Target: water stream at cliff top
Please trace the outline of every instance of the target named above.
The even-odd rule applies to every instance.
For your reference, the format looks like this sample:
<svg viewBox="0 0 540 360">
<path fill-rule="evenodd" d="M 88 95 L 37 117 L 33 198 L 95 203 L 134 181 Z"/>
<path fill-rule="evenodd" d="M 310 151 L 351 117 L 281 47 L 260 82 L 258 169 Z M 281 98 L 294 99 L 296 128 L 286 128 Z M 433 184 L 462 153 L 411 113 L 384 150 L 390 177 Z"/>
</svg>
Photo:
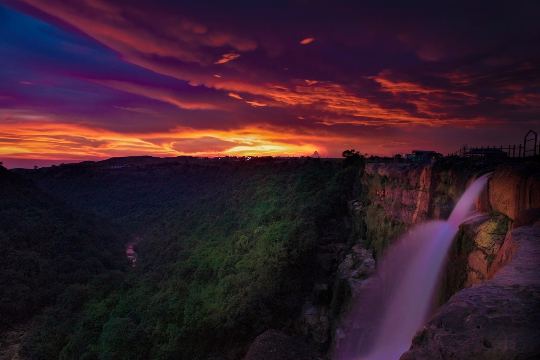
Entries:
<svg viewBox="0 0 540 360">
<path fill-rule="evenodd" d="M 488 181 L 488 174 L 477 179 L 469 186 L 456 205 L 447 221 L 431 221 L 418 225 L 394 243 L 388 250 L 379 263 L 376 275 L 368 281 L 357 300 L 352 305 L 352 309 L 346 321 L 349 325 L 345 327 L 335 352 L 334 360 L 396 360 L 409 349 L 415 333 L 422 327 L 433 306 L 433 298 L 446 257 L 460 224 L 465 221 L 470 214 L 475 201 Z"/>
</svg>

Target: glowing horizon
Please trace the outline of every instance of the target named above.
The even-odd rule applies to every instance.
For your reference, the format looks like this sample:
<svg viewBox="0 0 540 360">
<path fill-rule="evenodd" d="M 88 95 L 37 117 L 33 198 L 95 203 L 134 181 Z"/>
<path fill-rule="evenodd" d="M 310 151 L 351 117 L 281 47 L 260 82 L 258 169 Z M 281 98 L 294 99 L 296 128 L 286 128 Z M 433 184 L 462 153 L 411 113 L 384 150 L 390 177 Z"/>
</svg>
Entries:
<svg viewBox="0 0 540 360">
<path fill-rule="evenodd" d="M 392 9 L 367 2 L 344 7 L 323 2 L 304 6 L 295 2 L 286 6 L 242 3 L 216 4 L 210 13 L 204 4 L 159 2 L 127 4 L 102 0 L 75 1 L 9 0 L 0 10 L 0 161 L 28 163 L 31 158 L 42 162 L 95 160 L 118 156 L 144 155 L 159 156 L 241 156 L 246 155 L 305 156 L 317 151 L 322 157 L 338 157 L 347 147 L 375 155 L 391 155 L 419 148 L 451 153 L 464 144 L 496 145 L 520 142 L 524 133 L 540 126 L 540 70 L 535 61 L 540 55 L 538 47 L 530 46 L 540 34 L 540 28 L 530 9 L 491 6 L 487 19 L 469 19 L 463 15 L 474 9 L 456 6 L 443 13 L 435 6 L 414 7 L 397 3 Z M 301 14 L 302 22 L 297 22 L 292 14 Z"/>
</svg>

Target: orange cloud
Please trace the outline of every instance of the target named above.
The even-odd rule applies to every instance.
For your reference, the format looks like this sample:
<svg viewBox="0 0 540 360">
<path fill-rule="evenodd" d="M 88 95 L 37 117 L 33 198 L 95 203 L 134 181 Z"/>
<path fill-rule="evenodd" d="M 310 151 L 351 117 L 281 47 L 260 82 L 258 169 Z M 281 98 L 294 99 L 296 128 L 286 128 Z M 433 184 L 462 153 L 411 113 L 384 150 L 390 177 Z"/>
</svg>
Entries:
<svg viewBox="0 0 540 360">
<path fill-rule="evenodd" d="M 267 104 L 257 101 L 251 100 L 253 101 L 246 101 L 246 103 L 254 107 L 266 107 L 267 105 Z"/>
<path fill-rule="evenodd" d="M 303 39 L 299 42 L 301 45 L 307 45 L 313 43 L 315 40 L 316 39 L 312 37 L 308 37 Z"/>
<path fill-rule="evenodd" d="M 380 123 L 383 120 L 390 120 L 390 124 L 399 124 L 403 125 L 414 123 L 428 125 L 437 120 L 412 115 L 401 109 L 384 108 L 368 99 L 356 96 L 339 84 L 328 82 L 311 82 L 307 86 L 305 81 L 294 84 L 264 83 L 260 84 L 233 79 L 217 78 L 210 76 L 188 74 L 181 69 L 151 62 L 143 59 L 137 59 L 137 64 L 162 74 L 181 79 L 190 78 L 193 85 L 204 85 L 208 87 L 234 93 L 240 95 L 244 93 L 261 98 L 250 100 L 273 107 L 309 106 L 318 110 L 339 115 L 348 115 L 358 117 L 365 117 L 376 123 Z"/>
<path fill-rule="evenodd" d="M 240 53 L 257 49 L 257 43 L 247 37 L 224 32 L 211 31 L 208 27 L 188 19 L 165 15 L 158 29 L 151 27 L 153 32 L 146 30 L 147 16 L 135 7 L 121 8 L 114 4 L 100 0 L 81 2 L 70 2 L 67 6 L 64 1 L 55 0 L 44 2 L 37 0 L 23 0 L 41 10 L 58 17 L 120 53 L 125 60 L 155 72 L 186 81 L 195 86 L 202 85 L 246 98 L 250 95 L 249 105 L 253 107 L 308 107 L 314 111 L 327 113 L 337 121 L 345 116 L 356 118 L 351 124 L 402 126 L 411 124 L 437 126 L 448 124 L 455 120 L 460 123 L 464 120 L 451 118 L 440 105 L 447 95 L 437 90 L 425 88 L 410 82 L 395 82 L 385 72 L 374 78 L 381 86 L 382 90 L 397 95 L 408 94 L 420 97 L 407 102 L 419 111 L 412 112 L 402 108 L 375 102 L 373 98 L 361 97 L 339 84 L 331 82 L 318 82 L 314 80 L 304 80 L 281 83 L 270 82 L 253 73 L 241 72 L 233 69 L 225 76 L 210 71 L 212 64 L 225 64 L 241 57 Z M 108 83 L 120 89 L 167 102 L 184 109 L 211 109 L 211 104 L 193 102 L 155 89 L 150 90 L 130 85 Z M 235 50 L 224 54 L 217 60 L 203 50 L 204 46 L 217 48 L 228 47 Z M 475 98 L 464 92 L 455 92 L 450 95 L 467 104 L 474 104 Z M 306 37 L 299 42 L 304 46 L 315 42 L 315 37 Z"/>
<path fill-rule="evenodd" d="M 299 134 L 293 130 L 264 128 L 252 126 L 229 130 L 201 130 L 184 127 L 173 128 L 169 131 L 126 134 L 79 124 L 56 122 L 47 117 L 32 118 L 22 113 L 8 117 L 0 114 L 0 158 L 20 158 L 71 160 L 142 154 L 158 156 L 178 156 L 183 155 L 206 156 L 217 156 L 221 154 L 236 155 L 285 155 L 296 156 L 309 154 L 316 150 L 325 151 L 322 146 L 316 145 L 318 136 L 309 134 Z M 295 141 L 291 142 L 292 137 Z"/>
<path fill-rule="evenodd" d="M 464 105 L 473 105 L 478 104 L 479 100 L 475 94 L 462 90 L 459 85 L 455 85 L 455 89 L 451 88 L 447 89 L 429 87 L 421 84 L 408 81 L 396 80 L 392 79 L 392 73 L 388 71 L 383 71 L 377 75 L 370 78 L 380 85 L 382 91 L 390 93 L 400 99 L 401 101 L 415 106 L 420 117 L 441 125 L 458 124 L 467 122 L 467 126 L 477 125 L 485 122 L 484 118 L 459 118 L 450 115 L 456 107 L 460 107 Z"/>
<path fill-rule="evenodd" d="M 221 58 L 214 62 L 214 64 L 224 64 L 234 60 L 240 57 L 240 54 L 234 53 L 225 53 L 227 54 L 223 54 Z"/>
<path fill-rule="evenodd" d="M 228 96 L 235 99 L 242 100 L 243 98 L 243 97 L 236 93 L 230 92 L 229 91 Z"/>
<path fill-rule="evenodd" d="M 424 87 L 417 84 L 411 82 L 401 81 L 393 81 L 389 79 L 382 76 L 372 78 L 379 84 L 383 90 L 389 92 L 393 94 L 412 93 L 425 94 L 431 94 L 437 92 L 437 90 Z"/>
<path fill-rule="evenodd" d="M 439 88 L 429 87 L 421 84 L 408 81 L 396 80 L 392 79 L 392 72 L 386 70 L 379 73 L 377 76 L 371 77 L 375 82 L 379 84 L 384 91 L 389 92 L 395 95 L 400 94 L 426 95 L 433 94 L 445 94 L 461 95 L 468 98 L 474 98 L 475 94 L 458 89 L 458 85 L 466 85 L 466 83 L 460 82 L 455 83 L 456 87 L 455 89 Z M 457 81 L 458 77 L 454 74 L 449 76 L 451 81 Z"/>
</svg>

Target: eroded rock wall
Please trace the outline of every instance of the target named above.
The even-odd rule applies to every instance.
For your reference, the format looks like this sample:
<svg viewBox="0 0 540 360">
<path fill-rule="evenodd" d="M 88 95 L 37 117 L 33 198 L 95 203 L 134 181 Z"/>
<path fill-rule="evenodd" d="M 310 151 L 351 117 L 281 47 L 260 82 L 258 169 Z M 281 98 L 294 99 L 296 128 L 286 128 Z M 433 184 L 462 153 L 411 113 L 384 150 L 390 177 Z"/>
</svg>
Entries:
<svg viewBox="0 0 540 360">
<path fill-rule="evenodd" d="M 523 225 L 529 225 L 540 218 L 540 167 L 538 162 L 521 162 L 498 165 L 470 162 L 458 159 L 456 164 L 446 160 L 432 165 L 398 164 L 369 164 L 362 183 L 365 187 L 361 206 L 357 206 L 357 215 L 364 218 L 364 244 L 379 256 L 392 241 L 413 225 L 428 219 L 446 219 L 467 186 L 479 175 L 489 172 L 493 173 L 488 185 L 476 204 L 476 210 L 481 215 L 463 224 L 451 251 L 440 291 L 439 304 L 444 304 L 451 298 L 462 298 L 461 292 L 491 283 L 491 279 L 508 264 L 523 242 L 521 232 L 511 231 Z M 439 310 L 439 320 L 453 322 L 452 317 L 462 318 L 471 312 L 477 312 L 478 316 L 471 321 L 486 321 L 484 307 L 488 313 L 499 307 L 515 306 L 519 308 L 515 315 L 509 310 L 500 319 L 496 316 L 488 321 L 497 324 L 494 332 L 479 324 L 476 332 L 462 324 L 454 327 L 455 339 L 465 339 L 471 336 L 477 344 L 465 344 L 465 348 L 470 347 L 479 357 L 458 354 L 453 358 L 451 347 L 459 345 L 450 341 L 444 344 L 448 350 L 441 359 L 508 358 L 509 354 L 533 353 L 531 336 L 521 336 L 533 326 L 531 320 L 526 318 L 523 313 L 527 307 L 538 306 L 538 294 L 534 288 L 514 292 L 509 284 L 520 287 L 519 275 L 515 282 L 508 276 L 507 287 L 503 289 L 490 287 L 478 292 L 472 292 L 465 302 L 457 304 L 456 300 L 451 300 Z M 405 359 L 431 359 L 430 354 L 434 351 L 443 351 L 435 348 L 440 336 L 444 338 L 449 334 L 434 330 L 432 321 L 429 330 L 416 340 L 414 349 Z M 504 332 L 504 322 L 514 317 L 520 325 L 506 325 L 513 343 L 504 346 L 497 332 Z M 498 351 L 505 355 L 501 357 L 491 357 Z M 489 335 L 486 339 L 480 337 L 484 333 Z M 524 347 L 522 352 L 517 351 L 517 347 Z M 473 303 L 478 295 L 478 304 Z M 521 236 L 516 243 L 515 236 Z M 449 306 L 448 313 L 443 309 Z M 431 340 L 423 342 L 425 337 Z M 528 299 L 529 295 L 536 298 Z"/>
<path fill-rule="evenodd" d="M 427 219 L 430 195 L 431 177 L 432 165 L 400 163 L 389 164 L 371 163 L 366 166 L 363 182 L 367 189 L 368 198 L 372 205 L 380 207 L 383 210 L 385 217 L 393 219 L 406 225 L 410 225 Z"/>
<path fill-rule="evenodd" d="M 461 159 L 443 159 L 434 164 L 384 163 L 372 163 L 367 165 L 362 181 L 364 188 L 362 201 L 366 210 L 382 216 L 386 221 L 399 223 L 405 227 L 430 219 L 442 219 L 447 218 L 466 187 L 478 176 L 492 171 L 492 176 L 485 191 L 476 204 L 477 210 L 484 213 L 496 212 L 504 215 L 514 221 L 518 220 L 523 213 L 531 209 L 540 208 L 540 165 L 537 161 L 510 163 L 497 165 L 487 162 L 478 162 Z M 371 225 L 368 218 L 367 228 Z"/>
<path fill-rule="evenodd" d="M 511 219 L 515 221 L 520 219 L 527 211 L 540 208 L 540 163 L 526 163 L 512 166 L 510 165 L 501 166 L 495 171 L 489 183 L 488 191 L 489 193 L 489 202 L 493 210 L 504 214 Z"/>
<path fill-rule="evenodd" d="M 521 227 L 514 230 L 510 234 L 515 250 L 512 260 L 498 271 L 492 279 L 458 292 L 443 306 L 439 309 L 426 326 L 414 339 L 411 349 L 400 358 L 404 360 L 420 360 L 473 359 L 484 360 L 523 359 L 540 359 L 540 274 L 540 221 L 534 225 Z"/>
<path fill-rule="evenodd" d="M 368 164 L 362 180 L 364 189 L 363 197 L 360 201 L 354 216 L 364 224 L 356 227 L 364 229 L 359 236 L 363 241 L 364 246 L 374 251 L 377 258 L 381 256 L 385 249 L 411 226 L 429 219 L 446 219 L 467 187 L 477 176 L 489 172 L 493 173 L 488 185 L 476 204 L 477 213 L 485 214 L 484 218 L 474 220 L 464 224 L 451 252 L 447 277 L 444 281 L 446 288 L 442 290 L 444 301 L 454 292 L 465 286 L 469 286 L 490 278 L 494 273 L 492 264 L 495 259 L 507 233 L 516 222 L 520 225 L 530 223 L 540 214 L 540 167 L 538 162 L 520 162 L 495 165 L 489 162 L 473 161 L 462 159 L 444 159 L 432 164 L 388 163 L 376 163 Z"/>
<path fill-rule="evenodd" d="M 430 199 L 431 175 L 432 169 L 430 165 L 399 163 L 372 163 L 367 165 L 362 181 L 363 190 L 363 212 L 359 214 L 360 221 L 364 222 L 364 233 L 359 235 L 364 241 L 365 246 L 373 249 L 377 255 L 381 255 L 384 250 L 393 240 L 406 231 L 411 225 L 424 221 L 428 218 L 428 214 Z"/>
</svg>

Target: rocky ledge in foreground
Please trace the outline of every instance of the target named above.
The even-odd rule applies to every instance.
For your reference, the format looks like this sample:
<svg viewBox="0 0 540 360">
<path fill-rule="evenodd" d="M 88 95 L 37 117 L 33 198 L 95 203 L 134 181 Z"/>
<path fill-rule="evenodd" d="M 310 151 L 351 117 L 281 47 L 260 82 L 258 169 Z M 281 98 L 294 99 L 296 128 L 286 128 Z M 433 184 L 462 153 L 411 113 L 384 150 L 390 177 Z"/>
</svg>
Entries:
<svg viewBox="0 0 540 360">
<path fill-rule="evenodd" d="M 438 311 L 426 326 L 415 338 L 410 350 L 401 356 L 401 360 L 408 360 L 487 359 L 492 360 L 505 359 L 540 359 L 540 220 L 535 225 L 517 228 L 511 232 L 512 246 L 516 249 L 510 262 L 500 270 L 492 279 L 480 284 L 463 290 L 457 293 Z"/>
</svg>

